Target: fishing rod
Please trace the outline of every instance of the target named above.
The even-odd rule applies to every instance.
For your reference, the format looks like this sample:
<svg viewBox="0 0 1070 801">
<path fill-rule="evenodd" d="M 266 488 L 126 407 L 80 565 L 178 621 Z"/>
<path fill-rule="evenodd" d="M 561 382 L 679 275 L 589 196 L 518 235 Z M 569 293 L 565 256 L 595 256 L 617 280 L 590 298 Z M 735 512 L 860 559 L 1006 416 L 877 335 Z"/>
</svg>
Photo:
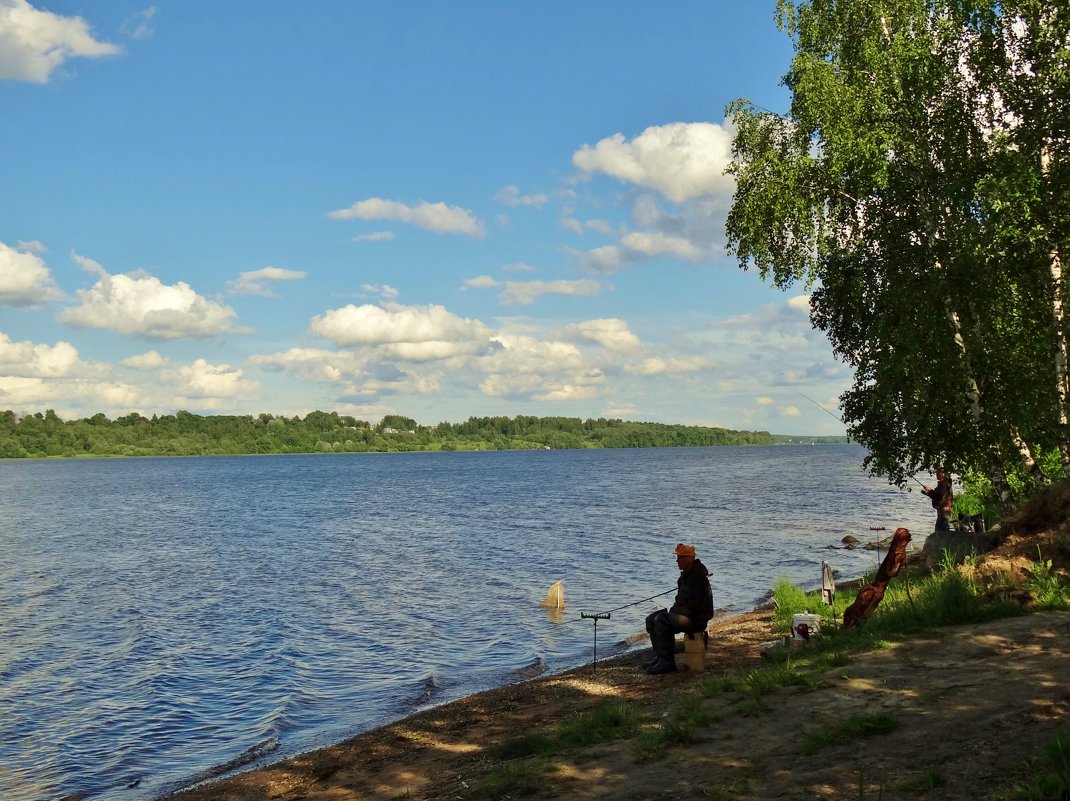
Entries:
<svg viewBox="0 0 1070 801">
<path fill-rule="evenodd" d="M 841 423 L 841 424 L 846 425 L 842 418 L 841 418 L 823 405 L 807 395 L 793 388 L 788 388 L 792 391 L 809 401 Z"/>
<path fill-rule="evenodd" d="M 842 424 L 846 425 L 842 418 L 841 418 L 823 405 L 807 395 L 793 388 L 789 388 L 789 389 L 812 403 L 840 422 Z M 924 489 L 928 487 L 911 473 L 908 477 Z"/>
<path fill-rule="evenodd" d="M 599 614 L 599 617 L 608 618 L 611 613 L 652 600 L 676 591 L 679 588 L 674 588 L 638 601 L 629 603 L 613 609 L 607 610 Z"/>
</svg>

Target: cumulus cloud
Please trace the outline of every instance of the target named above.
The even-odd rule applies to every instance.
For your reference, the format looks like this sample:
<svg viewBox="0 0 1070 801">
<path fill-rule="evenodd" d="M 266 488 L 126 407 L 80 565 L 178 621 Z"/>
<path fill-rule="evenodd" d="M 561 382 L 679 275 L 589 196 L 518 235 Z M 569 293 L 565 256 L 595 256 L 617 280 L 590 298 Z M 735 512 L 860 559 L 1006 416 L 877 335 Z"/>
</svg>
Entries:
<svg viewBox="0 0 1070 801">
<path fill-rule="evenodd" d="M 680 375 L 710 369 L 713 365 L 712 361 L 706 357 L 700 356 L 651 356 L 625 365 L 624 370 L 626 374 L 649 377 L 663 375 Z M 721 387 L 722 391 L 726 391 L 724 387 Z"/>
<path fill-rule="evenodd" d="M 165 367 L 169 364 L 169 360 L 162 356 L 155 350 L 151 350 L 142 354 L 136 355 L 122 360 L 121 364 L 132 369 L 143 370 L 151 370 Z"/>
<path fill-rule="evenodd" d="M 607 245 L 587 251 L 581 258 L 582 268 L 586 271 L 598 274 L 612 274 L 626 266 L 635 263 L 637 259 L 634 253 L 615 245 Z"/>
<path fill-rule="evenodd" d="M 61 295 L 56 287 L 50 270 L 38 256 L 24 248 L 16 249 L 0 242 L 0 304 L 15 307 L 34 306 L 56 299 Z"/>
<path fill-rule="evenodd" d="M 529 305 L 535 302 L 541 295 L 575 296 L 596 296 L 602 291 L 602 285 L 597 281 L 587 279 L 583 280 L 565 280 L 516 282 L 510 281 L 505 283 L 505 289 L 499 294 L 499 298 L 505 305 Z"/>
<path fill-rule="evenodd" d="M 118 46 L 94 38 L 86 21 L 80 17 L 65 17 L 35 8 L 26 0 L 0 0 L 0 78 L 43 84 L 47 82 L 54 71 L 71 58 L 97 58 L 122 52 Z"/>
<path fill-rule="evenodd" d="M 214 365 L 199 357 L 191 364 L 180 368 L 175 372 L 185 397 L 201 399 L 227 399 L 247 395 L 256 390 L 258 386 L 256 382 L 248 381 L 243 378 L 243 371 L 227 364 Z"/>
<path fill-rule="evenodd" d="M 300 280 L 306 277 L 306 272 L 273 267 L 267 267 L 254 271 L 241 272 L 238 279 L 228 282 L 227 290 L 233 294 L 252 295 L 271 297 L 277 297 L 270 289 L 271 282 Z"/>
<path fill-rule="evenodd" d="M 39 344 L 28 341 L 16 342 L 0 331 L 0 376 L 10 376 L 44 378 L 51 378 L 88 375 L 95 369 L 81 361 L 76 348 L 69 343 L 60 341 L 53 345 Z"/>
<path fill-rule="evenodd" d="M 727 127 L 711 123 L 673 123 L 662 126 L 651 126 L 629 142 L 621 132 L 602 140 L 593 146 L 585 145 L 572 156 L 573 165 L 587 176 L 600 173 L 658 192 L 670 200 L 679 203 L 705 195 L 732 195 L 734 181 L 723 173 L 731 158 L 732 132 Z"/>
<path fill-rule="evenodd" d="M 513 207 L 518 206 L 529 206 L 540 207 L 544 205 L 548 202 L 548 197 L 544 194 L 539 193 L 526 195 L 521 194 L 519 188 L 513 185 L 509 185 L 500 190 L 495 196 L 495 200 L 505 205 Z"/>
<path fill-rule="evenodd" d="M 363 372 L 364 361 L 356 359 L 350 352 L 310 348 L 291 348 L 286 351 L 274 354 L 255 355 L 249 359 L 249 364 L 270 370 L 287 372 L 298 377 L 304 381 L 317 381 L 338 382 Z"/>
<path fill-rule="evenodd" d="M 158 339 L 205 338 L 236 330 L 234 323 L 236 315 L 233 309 L 200 296 L 184 281 L 167 286 L 153 276 L 142 273 L 109 275 L 97 262 L 75 255 L 74 259 L 88 271 L 98 276 L 98 280 L 89 290 L 78 290 L 79 305 L 64 310 L 58 317 L 62 321 L 79 327 L 104 329 L 123 334 Z"/>
<path fill-rule="evenodd" d="M 687 239 L 680 237 L 676 237 L 657 232 L 633 232 L 627 234 L 621 239 L 621 243 L 624 247 L 647 256 L 670 255 L 689 261 L 696 261 L 702 257 L 701 251 Z"/>
<path fill-rule="evenodd" d="M 590 320 L 569 326 L 565 329 L 565 334 L 568 338 L 591 342 L 612 351 L 620 353 L 629 353 L 634 352 L 641 348 L 642 344 L 638 337 L 629 330 L 626 321 L 614 318 Z"/>
<path fill-rule="evenodd" d="M 489 339 L 490 331 L 481 321 L 462 318 L 449 312 L 442 305 L 412 306 L 390 305 L 386 307 L 367 304 L 358 306 L 350 304 L 342 308 L 331 310 L 310 320 L 309 332 L 326 338 L 343 347 L 356 345 L 371 346 L 391 345 L 396 346 L 433 346 L 428 350 L 433 350 L 436 344 L 447 343 L 469 350 L 484 346 Z"/>
<path fill-rule="evenodd" d="M 396 201 L 374 197 L 354 203 L 351 207 L 328 212 L 328 217 L 334 219 L 395 220 L 438 233 L 458 233 L 476 237 L 484 236 L 485 229 L 483 224 L 470 210 L 441 203 L 422 202 L 413 206 Z"/>
<path fill-rule="evenodd" d="M 578 376 L 575 382 L 552 377 L 533 375 L 506 375 L 494 374 L 487 377 L 480 385 L 480 390 L 485 394 L 492 397 L 504 397 L 516 400 L 528 399 L 542 402 L 586 400 L 597 396 L 600 384 L 605 380 L 600 375 Z"/>
<path fill-rule="evenodd" d="M 53 408 L 63 417 L 72 418 L 85 413 L 85 409 L 91 409 L 93 413 L 104 410 L 113 414 L 119 414 L 138 405 L 141 395 L 136 387 L 120 382 L 106 381 L 94 378 L 56 379 L 46 379 L 34 377 L 16 377 L 0 376 L 0 403 L 4 408 L 23 409 Z"/>
<path fill-rule="evenodd" d="M 467 279 L 463 282 L 462 289 L 482 289 L 500 286 L 499 282 L 490 276 L 482 275 Z"/>
</svg>

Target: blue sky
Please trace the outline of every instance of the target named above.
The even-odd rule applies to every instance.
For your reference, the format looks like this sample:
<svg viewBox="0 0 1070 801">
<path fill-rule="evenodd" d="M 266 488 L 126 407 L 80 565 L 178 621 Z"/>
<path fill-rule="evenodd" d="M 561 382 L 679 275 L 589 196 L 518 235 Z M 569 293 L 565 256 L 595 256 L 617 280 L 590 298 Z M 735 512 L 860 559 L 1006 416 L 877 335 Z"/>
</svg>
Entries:
<svg viewBox="0 0 1070 801">
<path fill-rule="evenodd" d="M 724 221 L 734 186 L 723 173 L 733 135 L 723 107 L 738 96 L 783 111 L 790 42 L 773 24 L 773 2 L 375 2 L 137 2 L 0 1 L 0 407 L 25 412 L 54 408 L 62 417 L 174 412 L 303 414 L 317 408 L 371 420 L 396 412 L 428 424 L 480 415 L 600 416 L 811 434 L 843 433 L 843 425 L 805 398 L 834 408 L 851 375 L 809 323 L 805 287 L 776 291 L 724 254 Z"/>
</svg>

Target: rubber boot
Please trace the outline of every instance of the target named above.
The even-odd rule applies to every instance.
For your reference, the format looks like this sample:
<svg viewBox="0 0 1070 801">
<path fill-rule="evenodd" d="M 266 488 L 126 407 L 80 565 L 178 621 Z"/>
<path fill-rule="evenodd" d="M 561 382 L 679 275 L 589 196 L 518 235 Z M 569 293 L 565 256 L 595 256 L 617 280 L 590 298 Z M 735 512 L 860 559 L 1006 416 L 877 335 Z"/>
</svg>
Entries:
<svg viewBox="0 0 1070 801">
<path fill-rule="evenodd" d="M 660 656 L 653 666 L 647 668 L 646 672 L 651 675 L 657 675 L 674 672 L 676 669 L 674 658 L 667 658 Z"/>
</svg>

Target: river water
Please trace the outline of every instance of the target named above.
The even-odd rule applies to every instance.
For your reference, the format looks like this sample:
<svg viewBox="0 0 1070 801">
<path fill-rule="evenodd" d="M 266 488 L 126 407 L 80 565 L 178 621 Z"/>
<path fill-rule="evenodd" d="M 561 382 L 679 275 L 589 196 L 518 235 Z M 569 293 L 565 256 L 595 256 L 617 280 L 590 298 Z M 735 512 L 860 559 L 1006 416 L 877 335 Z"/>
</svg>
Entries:
<svg viewBox="0 0 1070 801">
<path fill-rule="evenodd" d="M 144 801 L 213 776 L 332 743 L 421 708 L 535 674 L 575 666 L 592 658 L 592 626 L 579 614 L 607 611 L 675 587 L 673 545 L 692 542 L 711 573 L 716 605 L 734 612 L 752 608 L 780 577 L 816 587 L 823 559 L 849 578 L 877 565 L 874 551 L 831 549 L 846 533 L 870 541 L 906 525 L 919 545 L 933 524 L 929 500 L 863 474 L 858 445 L 25 461 L 0 461 L 0 798 L 11 801 L 75 798 L 109 801 Z M 645 614 L 671 602 L 671 595 L 616 611 L 597 628 L 600 657 L 642 630 Z M 566 610 L 554 615 L 538 604 L 556 579 L 565 585 Z"/>
</svg>

